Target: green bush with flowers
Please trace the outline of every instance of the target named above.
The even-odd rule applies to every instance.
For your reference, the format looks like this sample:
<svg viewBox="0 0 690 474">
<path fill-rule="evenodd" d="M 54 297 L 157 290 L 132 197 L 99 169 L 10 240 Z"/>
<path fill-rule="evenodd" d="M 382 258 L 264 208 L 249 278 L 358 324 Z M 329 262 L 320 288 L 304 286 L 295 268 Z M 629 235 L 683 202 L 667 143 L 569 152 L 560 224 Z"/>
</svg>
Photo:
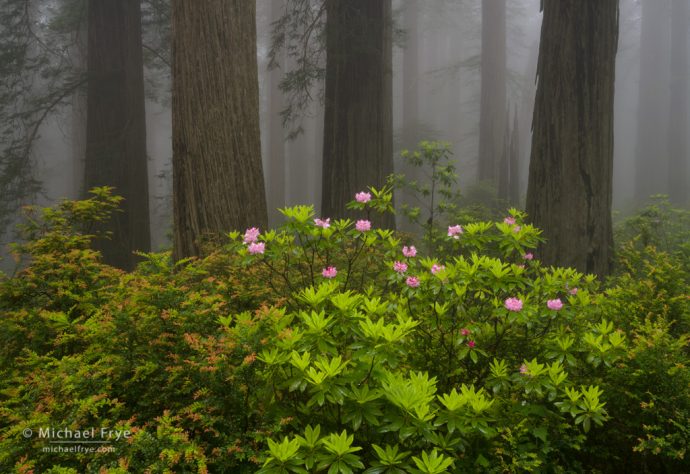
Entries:
<svg viewBox="0 0 690 474">
<path fill-rule="evenodd" d="M 90 223 L 102 220 L 118 203 L 107 188 L 98 188 L 89 200 L 62 203 L 57 209 L 30 210 L 25 243 L 14 248 L 22 270 L 0 282 L 0 472 L 122 473 L 127 472 L 371 472 L 619 472 L 626 451 L 651 473 L 686 466 L 683 456 L 688 437 L 687 424 L 687 340 L 671 321 L 685 319 L 682 285 L 672 286 L 660 275 L 656 292 L 631 273 L 620 274 L 604 288 L 594 278 L 569 269 L 543 267 L 533 253 L 541 236 L 515 209 L 498 222 L 446 222 L 434 241 L 433 258 L 418 251 L 409 236 L 371 226 L 371 214 L 391 211 L 391 188 L 358 192 L 350 207 L 362 213 L 360 220 L 331 220 L 305 205 L 284 209 L 286 224 L 275 230 L 230 232 L 227 243 L 202 258 L 172 263 L 169 254 L 145 254 L 135 272 L 125 273 L 102 264 L 90 247 Z M 78 429 L 107 427 L 130 433 L 97 452 L 50 452 L 47 438 L 23 435 L 46 427 Z M 643 298 L 658 300 L 653 315 L 639 313 Z M 655 375 L 652 381 L 639 374 L 645 370 Z M 672 260 L 664 269 L 678 268 Z"/>
</svg>

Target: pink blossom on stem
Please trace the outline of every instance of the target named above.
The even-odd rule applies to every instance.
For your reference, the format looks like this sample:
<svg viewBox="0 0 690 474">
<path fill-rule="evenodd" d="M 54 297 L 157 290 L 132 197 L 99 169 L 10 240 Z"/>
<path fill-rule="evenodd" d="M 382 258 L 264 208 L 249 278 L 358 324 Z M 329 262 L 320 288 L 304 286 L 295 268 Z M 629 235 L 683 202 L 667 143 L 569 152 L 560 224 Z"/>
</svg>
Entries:
<svg viewBox="0 0 690 474">
<path fill-rule="evenodd" d="M 511 225 L 515 225 L 516 221 L 514 217 L 510 216 L 506 217 L 505 217 L 503 221 L 506 224 Z"/>
<path fill-rule="evenodd" d="M 417 277 L 413 276 L 409 276 L 406 280 L 406 284 L 410 287 L 412 288 L 416 288 L 419 287 L 420 283 L 419 279 Z"/>
<path fill-rule="evenodd" d="M 471 341 L 467 341 L 469 342 L 467 343 L 470 348 L 474 348 L 476 344 L 474 340 L 469 340 Z"/>
<path fill-rule="evenodd" d="M 572 295 L 576 295 L 578 291 L 578 289 L 579 288 L 575 287 L 571 289 L 570 288 L 569 293 Z"/>
<path fill-rule="evenodd" d="M 529 370 L 526 364 L 523 363 L 520 367 L 519 370 L 520 374 L 528 374 Z"/>
<path fill-rule="evenodd" d="M 330 227 L 330 218 L 328 218 L 324 220 L 318 218 L 314 219 L 315 226 L 321 227 L 325 229 Z"/>
<path fill-rule="evenodd" d="M 454 226 L 449 226 L 448 229 L 448 237 L 452 237 L 456 239 L 459 239 L 459 234 L 463 234 L 463 230 L 460 225 L 456 225 Z"/>
<path fill-rule="evenodd" d="M 547 307 L 552 310 L 557 311 L 558 311 L 563 308 L 563 304 L 562 301 L 558 298 L 554 299 L 552 299 L 547 301 Z"/>
<path fill-rule="evenodd" d="M 405 257 L 415 257 L 417 253 L 415 246 L 405 246 L 402 248 L 402 252 Z"/>
<path fill-rule="evenodd" d="M 260 230 L 255 227 L 251 227 L 253 228 L 248 228 L 245 232 L 244 237 L 243 239 L 244 243 L 249 243 L 256 242 L 260 233 Z"/>
<path fill-rule="evenodd" d="M 446 269 L 444 265 L 433 264 L 430 270 L 432 274 L 436 275 L 439 272 Z"/>
<path fill-rule="evenodd" d="M 464 328 L 460 330 L 462 336 L 468 336 L 471 332 L 468 328 Z"/>
<path fill-rule="evenodd" d="M 504 303 L 505 308 L 509 310 L 509 311 L 518 312 L 523 308 L 523 303 L 521 300 L 517 298 L 511 297 L 512 298 L 507 298 Z"/>
<path fill-rule="evenodd" d="M 371 194 L 367 192 L 359 192 L 355 194 L 355 198 L 357 202 L 362 203 L 366 203 L 370 201 L 371 199 Z"/>
<path fill-rule="evenodd" d="M 265 243 L 263 242 L 250 242 L 248 246 L 248 252 L 253 255 L 256 254 L 263 254 L 265 250 Z"/>
<path fill-rule="evenodd" d="M 337 273 L 337 271 L 336 267 L 332 266 L 328 266 L 322 270 L 322 275 L 324 278 L 328 278 L 330 279 L 336 277 Z"/>
<path fill-rule="evenodd" d="M 524 260 L 533 260 L 534 256 L 531 252 L 524 254 L 523 257 Z"/>
<path fill-rule="evenodd" d="M 398 272 L 399 273 L 403 273 L 408 270 L 408 266 L 405 262 L 395 261 L 393 267 L 394 271 Z"/>
<path fill-rule="evenodd" d="M 513 232 L 517 233 L 520 232 L 521 228 L 521 226 L 517 225 L 516 224 L 513 228 Z"/>
<path fill-rule="evenodd" d="M 355 225 L 356 230 L 362 232 L 363 232 L 367 231 L 371 229 L 371 222 L 368 220 L 358 220 Z"/>
</svg>

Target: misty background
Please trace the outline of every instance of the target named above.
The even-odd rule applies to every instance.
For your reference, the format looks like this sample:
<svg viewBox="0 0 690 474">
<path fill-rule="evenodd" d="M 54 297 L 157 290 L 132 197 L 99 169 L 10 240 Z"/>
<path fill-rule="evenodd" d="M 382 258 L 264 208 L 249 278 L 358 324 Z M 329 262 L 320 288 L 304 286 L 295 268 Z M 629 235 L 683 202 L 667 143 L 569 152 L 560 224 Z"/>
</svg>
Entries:
<svg viewBox="0 0 690 474">
<path fill-rule="evenodd" d="M 393 0 L 394 41 L 393 58 L 393 99 L 395 172 L 403 171 L 400 150 L 414 147 L 419 140 L 441 140 L 450 142 L 460 179 L 460 191 L 465 195 L 482 194 L 478 181 L 482 35 L 482 2 L 478 0 Z M 640 195 L 667 193 L 673 153 L 669 138 L 671 104 L 681 104 L 687 109 L 688 96 L 672 96 L 672 79 L 688 82 L 687 58 L 680 73 L 671 58 L 673 9 L 671 0 L 620 0 L 619 41 L 616 68 L 615 99 L 614 213 L 625 214 L 641 204 Z M 271 227 L 281 220 L 276 207 L 313 203 L 319 216 L 323 130 L 323 81 L 316 81 L 311 88 L 312 100 L 296 120 L 285 124 L 280 114 L 287 102 L 278 84 L 294 64 L 285 51 L 276 54 L 279 67 L 269 68 L 272 26 L 286 6 L 282 0 L 257 0 L 257 52 L 259 73 L 262 158 Z M 169 50 L 164 47 L 170 32 L 154 11 L 143 23 L 145 57 L 146 119 L 152 250 L 169 248 L 172 223 L 172 166 Z M 30 173 L 42 187 L 28 202 L 48 206 L 63 198 L 74 199 L 83 196 L 85 125 L 85 90 L 77 88 L 57 107 L 53 108 L 39 125 L 31 152 Z M 523 206 L 526 190 L 541 18 L 539 0 L 508 0 L 506 11 L 506 128 L 519 138 L 519 192 Z M 60 0 L 28 3 L 34 32 L 44 45 L 63 48 L 49 61 L 65 61 L 74 71 L 85 67 L 85 24 L 62 35 L 64 45 L 50 44 L 55 16 L 60 14 Z M 16 238 L 12 229 L 18 218 L 13 218 L 2 234 L 2 269 L 11 268 L 6 244 Z M 30 77 L 33 92 L 52 87 L 51 78 Z M 687 30 L 687 11 L 681 21 Z"/>
</svg>

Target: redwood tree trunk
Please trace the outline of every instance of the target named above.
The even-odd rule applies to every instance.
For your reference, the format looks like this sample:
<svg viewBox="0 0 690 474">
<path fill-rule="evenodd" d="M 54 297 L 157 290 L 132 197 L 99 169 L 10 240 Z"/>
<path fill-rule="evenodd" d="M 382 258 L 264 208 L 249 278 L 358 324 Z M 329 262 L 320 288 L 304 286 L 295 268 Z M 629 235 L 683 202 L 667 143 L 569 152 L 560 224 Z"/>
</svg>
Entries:
<svg viewBox="0 0 690 474">
<path fill-rule="evenodd" d="M 322 215 L 326 217 L 342 217 L 354 215 L 346 211 L 346 203 L 353 200 L 356 192 L 366 190 L 368 186 L 381 187 L 389 174 L 393 173 L 392 138 L 392 77 L 391 0 L 327 0 L 327 54 L 324 131 L 322 207 Z M 372 216 L 372 221 L 377 225 L 393 228 L 394 224 L 393 215 Z"/>
<path fill-rule="evenodd" d="M 670 69 L 668 64 L 669 34 L 669 0 L 655 0 L 651 1 L 641 1 L 640 66 L 638 110 L 637 116 L 638 121 L 636 161 L 635 200 L 638 205 L 644 203 L 653 194 L 667 192 L 668 148 L 668 119 L 669 115 L 668 74 Z"/>
<path fill-rule="evenodd" d="M 103 230 L 112 231 L 111 239 L 97 242 L 96 246 L 102 253 L 105 262 L 124 269 L 131 269 L 135 263 L 134 250 L 150 251 L 148 185 L 143 70 L 141 34 L 141 13 L 139 0 L 90 0 L 88 6 L 88 53 L 87 62 L 88 72 L 85 189 L 106 185 L 115 187 L 115 193 L 125 198 L 121 207 L 123 212 L 117 212 Z"/>
<path fill-rule="evenodd" d="M 533 122 L 534 126 L 527 198 L 527 211 L 534 224 L 543 230 L 547 242 L 539 250 L 539 257 L 547 264 L 570 266 L 584 272 L 606 275 L 610 272 L 613 246 L 611 215 L 613 145 L 613 113 L 615 62 L 618 33 L 618 0 L 561 0 L 545 2 L 538 67 L 538 83 Z"/>
<path fill-rule="evenodd" d="M 506 117 L 506 0 L 483 0 L 482 7 L 481 93 L 480 114 L 480 131 L 478 173 L 479 180 L 497 181 L 499 163 L 504 150 L 505 123 Z"/>
<path fill-rule="evenodd" d="M 688 73 L 688 0 L 672 0 L 671 39 L 670 117 L 669 126 L 669 195 L 673 203 L 681 206 L 688 203 L 688 189 L 690 185 L 688 178 Z"/>
<path fill-rule="evenodd" d="M 172 89 L 174 243 L 174 259 L 201 254 L 203 239 L 236 229 L 243 230 L 250 226 L 265 227 L 268 222 L 260 148 L 258 84 L 256 49 L 255 2 L 243 0 L 208 0 L 202 1 L 172 0 L 172 36 L 173 40 Z"/>
</svg>

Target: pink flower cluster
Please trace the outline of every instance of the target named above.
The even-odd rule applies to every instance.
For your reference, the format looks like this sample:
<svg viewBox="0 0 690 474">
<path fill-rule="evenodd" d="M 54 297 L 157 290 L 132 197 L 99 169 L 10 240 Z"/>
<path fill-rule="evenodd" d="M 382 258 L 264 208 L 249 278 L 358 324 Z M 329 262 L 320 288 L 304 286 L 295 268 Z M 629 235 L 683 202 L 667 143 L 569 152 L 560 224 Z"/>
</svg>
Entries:
<svg viewBox="0 0 690 474">
<path fill-rule="evenodd" d="M 325 278 L 331 279 L 337 276 L 337 271 L 336 267 L 332 266 L 328 266 L 322 270 L 322 276 Z"/>
<path fill-rule="evenodd" d="M 399 273 L 403 273 L 407 271 L 408 267 L 406 263 L 398 261 L 395 261 L 393 267 L 394 271 L 395 271 Z"/>
<path fill-rule="evenodd" d="M 514 217 L 510 216 L 506 217 L 505 217 L 503 221 L 506 224 L 511 225 L 515 225 L 516 223 L 516 221 Z"/>
<path fill-rule="evenodd" d="M 355 225 L 356 230 L 360 232 L 365 232 L 370 230 L 371 228 L 371 222 L 368 220 L 358 220 Z"/>
<path fill-rule="evenodd" d="M 449 226 L 448 229 L 448 237 L 452 237 L 455 239 L 459 239 L 459 235 L 463 233 L 463 229 L 460 225 L 456 225 L 454 226 Z"/>
<path fill-rule="evenodd" d="M 436 275 L 439 272 L 446 269 L 444 265 L 433 264 L 430 270 L 432 274 Z"/>
<path fill-rule="evenodd" d="M 523 259 L 526 260 L 533 260 L 534 256 L 531 252 L 523 255 Z"/>
<path fill-rule="evenodd" d="M 415 257 L 417 253 L 415 246 L 403 246 L 402 251 L 403 255 L 408 258 Z"/>
<path fill-rule="evenodd" d="M 523 307 L 523 301 L 517 298 L 511 297 L 512 298 L 507 298 L 504 303 L 505 308 L 509 310 L 510 311 L 517 312 L 521 311 Z"/>
<path fill-rule="evenodd" d="M 330 227 L 330 218 L 328 218 L 324 220 L 318 218 L 314 219 L 315 226 L 321 227 L 325 229 Z"/>
<path fill-rule="evenodd" d="M 417 277 L 413 276 L 409 276 L 406 280 L 406 284 L 410 287 L 412 288 L 416 288 L 420 286 L 420 281 Z"/>
<path fill-rule="evenodd" d="M 256 242 L 260 234 L 260 230 L 255 227 L 251 227 L 253 228 L 248 228 L 245 232 L 243 240 L 245 244 Z"/>
<path fill-rule="evenodd" d="M 248 252 L 253 255 L 258 254 L 263 254 L 265 251 L 265 243 L 263 242 L 253 242 L 248 245 Z"/>
<path fill-rule="evenodd" d="M 367 192 L 359 192 L 355 194 L 355 198 L 357 202 L 362 203 L 366 203 L 370 201 L 371 199 L 371 194 Z"/>
<path fill-rule="evenodd" d="M 248 249 L 249 254 L 253 255 L 258 254 L 263 254 L 265 251 L 265 242 L 257 242 L 258 238 L 260 234 L 260 229 L 253 227 L 246 230 L 243 238 L 243 242 L 248 245 L 247 249 Z"/>
<path fill-rule="evenodd" d="M 563 308 L 563 304 L 559 297 L 555 299 L 552 299 L 547 301 L 547 307 L 551 310 L 558 311 L 562 309 Z"/>
</svg>

